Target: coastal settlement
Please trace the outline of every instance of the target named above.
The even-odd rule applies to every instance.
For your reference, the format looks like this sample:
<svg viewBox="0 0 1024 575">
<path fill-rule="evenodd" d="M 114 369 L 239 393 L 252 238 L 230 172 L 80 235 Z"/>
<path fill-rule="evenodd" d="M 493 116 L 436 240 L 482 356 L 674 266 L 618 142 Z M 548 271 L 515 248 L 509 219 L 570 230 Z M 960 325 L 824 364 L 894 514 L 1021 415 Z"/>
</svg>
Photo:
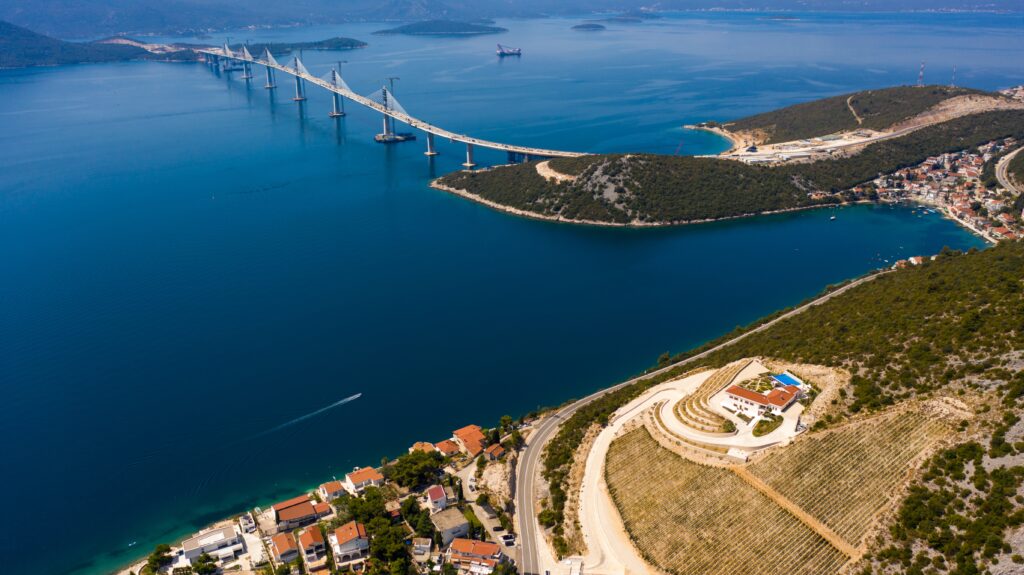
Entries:
<svg viewBox="0 0 1024 575">
<path fill-rule="evenodd" d="M 512 508 L 512 481 L 517 451 L 524 445 L 525 417 L 516 422 L 504 415 L 498 425 L 488 430 L 472 424 L 453 431 L 452 436 L 435 443 L 420 441 L 411 446 L 407 453 L 376 468 L 363 466 L 308 491 L 265 508 L 258 507 L 205 528 L 176 545 L 159 544 L 148 557 L 121 571 L 118 575 L 211 575 L 222 572 L 258 575 L 365 573 L 399 575 L 435 573 L 446 575 L 516 575 L 518 555 L 513 524 L 508 513 Z"/>
</svg>

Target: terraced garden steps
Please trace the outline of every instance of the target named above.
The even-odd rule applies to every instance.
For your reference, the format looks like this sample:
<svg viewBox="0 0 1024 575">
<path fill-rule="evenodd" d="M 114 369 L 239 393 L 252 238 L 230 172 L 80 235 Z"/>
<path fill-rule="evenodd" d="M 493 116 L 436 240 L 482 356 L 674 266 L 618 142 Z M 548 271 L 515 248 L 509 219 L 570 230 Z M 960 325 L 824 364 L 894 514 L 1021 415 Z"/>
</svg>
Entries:
<svg viewBox="0 0 1024 575">
<path fill-rule="evenodd" d="M 723 431 L 723 427 L 728 420 L 713 410 L 709 403 L 710 398 L 732 382 L 753 360 L 749 359 L 744 359 L 725 366 L 719 369 L 706 380 L 691 394 L 677 403 L 673 410 L 677 419 L 684 425 L 704 434 L 711 434 L 724 437 L 734 435 L 736 431 L 728 432 Z"/>
</svg>

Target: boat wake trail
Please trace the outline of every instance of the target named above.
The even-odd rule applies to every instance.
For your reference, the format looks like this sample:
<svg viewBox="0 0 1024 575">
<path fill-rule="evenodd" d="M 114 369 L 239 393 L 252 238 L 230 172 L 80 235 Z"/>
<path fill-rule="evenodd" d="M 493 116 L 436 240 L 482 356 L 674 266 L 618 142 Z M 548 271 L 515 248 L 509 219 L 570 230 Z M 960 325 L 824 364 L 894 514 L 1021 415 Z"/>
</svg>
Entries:
<svg viewBox="0 0 1024 575">
<path fill-rule="evenodd" d="M 309 413 L 296 418 L 272 428 L 252 436 L 250 439 L 254 439 L 268 435 L 276 432 L 311 418 L 324 412 L 334 408 L 356 400 L 360 398 L 362 394 L 358 393 L 338 401 Z"/>
</svg>

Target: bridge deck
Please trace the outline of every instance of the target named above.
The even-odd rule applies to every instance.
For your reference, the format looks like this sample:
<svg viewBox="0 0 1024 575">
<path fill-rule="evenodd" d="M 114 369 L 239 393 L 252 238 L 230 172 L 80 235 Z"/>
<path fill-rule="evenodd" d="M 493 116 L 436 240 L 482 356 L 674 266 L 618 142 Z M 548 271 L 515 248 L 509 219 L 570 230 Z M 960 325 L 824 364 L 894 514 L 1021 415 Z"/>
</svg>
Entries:
<svg viewBox="0 0 1024 575">
<path fill-rule="evenodd" d="M 337 86 L 321 78 L 302 73 L 297 69 L 255 58 L 249 59 L 233 54 L 225 54 L 224 49 L 199 49 L 199 53 L 255 64 L 274 69 L 302 79 L 359 104 L 396 119 L 412 127 L 452 141 L 471 144 L 475 147 L 486 148 L 534 156 L 551 157 L 577 157 L 588 155 L 584 153 L 520 146 L 485 140 L 449 131 L 404 113 L 386 108 L 381 104 L 369 98 Z"/>
</svg>

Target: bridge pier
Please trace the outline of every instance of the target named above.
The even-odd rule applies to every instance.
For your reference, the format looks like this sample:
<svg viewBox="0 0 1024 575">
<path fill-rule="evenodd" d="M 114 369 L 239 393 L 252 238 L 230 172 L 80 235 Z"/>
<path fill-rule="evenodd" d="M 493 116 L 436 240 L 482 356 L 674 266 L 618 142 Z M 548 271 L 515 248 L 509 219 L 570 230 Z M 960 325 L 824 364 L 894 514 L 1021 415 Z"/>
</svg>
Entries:
<svg viewBox="0 0 1024 575">
<path fill-rule="evenodd" d="M 474 162 L 473 151 L 473 144 L 467 142 L 466 147 L 466 162 L 461 165 L 467 168 L 471 168 L 477 166 Z"/>
<path fill-rule="evenodd" d="M 297 75 L 295 77 L 295 96 L 293 99 L 293 101 L 301 102 L 306 100 L 304 93 L 304 89 L 301 77 Z"/>
<path fill-rule="evenodd" d="M 434 141 L 434 134 L 430 132 L 427 132 L 427 150 L 424 154 L 428 156 L 432 156 L 439 155 L 435 148 Z"/>
<path fill-rule="evenodd" d="M 268 66 L 266 68 L 266 83 L 264 87 L 266 89 L 272 89 L 276 88 L 274 77 L 274 70 Z"/>
<path fill-rule="evenodd" d="M 332 93 L 333 97 L 332 107 L 332 111 L 328 115 L 332 118 L 336 118 L 341 117 L 346 115 L 344 110 L 344 106 L 343 102 L 340 97 L 338 93 Z"/>
<path fill-rule="evenodd" d="M 253 78 L 251 66 L 249 62 L 245 61 L 243 64 L 243 74 L 240 78 L 247 81 Z"/>
<path fill-rule="evenodd" d="M 516 152 L 510 151 L 508 152 L 507 153 L 507 161 L 509 164 L 513 164 L 518 163 L 518 155 Z"/>
</svg>

